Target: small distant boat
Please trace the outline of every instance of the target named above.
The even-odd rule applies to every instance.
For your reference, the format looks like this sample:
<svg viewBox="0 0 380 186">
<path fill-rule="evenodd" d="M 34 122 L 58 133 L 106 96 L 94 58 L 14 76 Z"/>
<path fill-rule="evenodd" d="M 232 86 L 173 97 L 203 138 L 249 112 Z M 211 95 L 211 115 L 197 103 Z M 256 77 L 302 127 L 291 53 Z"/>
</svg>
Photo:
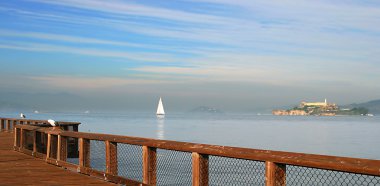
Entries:
<svg viewBox="0 0 380 186">
<path fill-rule="evenodd" d="M 35 110 L 34 113 L 37 114 L 40 112 L 37 110 Z"/>
<path fill-rule="evenodd" d="M 164 117 L 165 114 L 163 105 L 161 97 L 160 97 L 158 105 L 156 114 L 158 118 L 159 117 L 161 118 Z"/>
</svg>

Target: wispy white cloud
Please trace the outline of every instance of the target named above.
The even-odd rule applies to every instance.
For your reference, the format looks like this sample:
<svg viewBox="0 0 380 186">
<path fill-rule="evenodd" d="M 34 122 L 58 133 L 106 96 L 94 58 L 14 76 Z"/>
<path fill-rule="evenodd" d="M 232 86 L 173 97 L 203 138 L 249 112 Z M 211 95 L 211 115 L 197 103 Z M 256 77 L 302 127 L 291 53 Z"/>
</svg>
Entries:
<svg viewBox="0 0 380 186">
<path fill-rule="evenodd" d="M 352 51 L 361 51 L 365 48 L 376 48 L 379 39 L 371 37 L 365 34 L 350 34 L 332 33 L 328 31 L 320 31 L 321 27 L 329 28 L 324 20 L 330 20 L 326 15 L 318 16 L 319 11 L 315 11 L 314 16 L 300 16 L 296 17 L 287 15 L 291 11 L 285 11 L 281 9 L 282 14 L 277 17 L 271 15 L 277 15 L 272 11 L 280 9 L 281 5 L 288 7 L 286 4 L 270 2 L 272 3 L 254 3 L 246 1 L 238 2 L 233 5 L 240 5 L 244 8 L 252 7 L 252 11 L 259 15 L 264 13 L 253 11 L 262 8 L 269 17 L 267 18 L 250 18 L 249 16 L 245 19 L 224 20 L 223 23 L 219 23 L 217 27 L 206 24 L 202 28 L 196 27 L 183 28 L 175 27 L 162 27 L 142 23 L 126 21 L 128 19 L 121 19 L 82 17 L 65 17 L 72 22 L 100 25 L 116 28 L 130 32 L 156 37 L 177 39 L 179 44 L 184 41 L 193 41 L 206 42 L 228 46 L 232 46 L 240 50 L 253 51 L 257 49 L 262 50 L 269 50 L 272 52 L 280 52 L 284 53 L 297 51 L 304 55 L 314 51 L 312 54 L 319 52 L 319 56 L 322 56 L 330 51 L 351 51 L 345 54 L 352 54 Z M 272 24 L 260 23 L 261 19 L 271 19 L 276 20 L 287 19 L 291 20 L 284 24 Z M 188 50 L 188 52 L 201 53 L 202 49 L 198 47 L 193 47 L 193 50 Z M 346 23 L 348 21 L 340 21 L 340 23 L 328 23 L 337 26 L 342 23 Z M 303 2 L 305 7 L 311 7 L 311 5 Z M 107 8 L 111 12 L 113 5 Z M 320 19 L 317 21 L 311 21 L 308 19 Z M 355 45 L 352 45 L 352 40 L 355 40 Z M 367 22 L 361 19 L 360 23 Z M 330 10 L 330 16 L 335 17 L 333 16 Z M 340 32 L 338 30 L 333 32 Z M 237 52 L 233 50 L 230 52 Z"/>
<path fill-rule="evenodd" d="M 92 0 L 83 0 L 81 1 L 69 0 L 51 1 L 45 0 L 34 0 L 32 1 L 43 3 L 53 4 L 84 9 L 99 11 L 110 13 L 126 15 L 140 16 L 156 18 L 161 19 L 165 19 L 177 21 L 199 23 L 210 23 L 214 24 L 217 23 L 222 23 L 229 20 L 229 18 L 223 18 L 216 16 L 198 13 L 195 13 L 177 10 L 150 6 L 122 1 L 112 0 L 108 1 Z"/>
<path fill-rule="evenodd" d="M 15 42 L 1 43 L 0 41 L 0 48 L 7 49 L 22 50 L 27 51 L 50 52 L 54 52 L 67 53 L 85 55 L 90 56 L 107 57 L 122 58 L 128 60 L 144 61 L 155 62 L 173 62 L 178 60 L 171 56 L 160 53 L 154 53 L 138 52 L 132 53 L 130 52 L 110 50 L 100 49 L 84 48 L 65 46 L 46 44 L 35 43 L 29 42 Z"/>
<path fill-rule="evenodd" d="M 299 56 L 291 58 L 287 58 L 282 56 L 272 56 L 248 54 L 223 54 L 219 53 L 211 57 L 204 58 L 200 61 L 190 61 L 193 67 L 165 67 L 149 66 L 127 69 L 128 70 L 138 71 L 146 77 L 154 79 L 165 78 L 178 79 L 189 82 L 233 82 L 260 83 L 277 86 L 292 86 L 305 87 L 316 86 L 320 87 L 333 85 L 337 86 L 350 84 L 352 86 L 363 86 L 374 87 L 378 79 L 373 77 L 380 72 L 378 65 L 370 63 L 359 63 L 356 61 L 349 61 L 333 59 L 322 60 Z"/>
<path fill-rule="evenodd" d="M 206 12 L 198 13 L 154 6 L 119 1 L 80 1 L 64 0 L 58 1 L 34 0 L 34 2 L 79 9 L 75 11 L 89 11 L 105 13 L 100 16 L 90 16 L 86 14 L 70 15 L 69 13 L 55 12 L 46 13 L 46 18 L 43 13 L 18 10 L 20 14 L 58 22 L 63 22 L 78 25 L 120 30 L 129 33 L 135 33 L 152 38 L 162 39 L 168 41 L 165 45 L 146 45 L 146 40 L 139 42 L 128 43 L 74 36 L 32 32 L 4 33 L 8 36 L 36 38 L 46 40 L 95 44 L 103 44 L 119 46 L 126 46 L 172 50 L 168 53 L 143 52 L 135 53 L 127 50 L 115 51 L 85 47 L 75 47 L 49 44 L 33 43 L 3 43 L 0 47 L 9 49 L 43 51 L 54 51 L 104 57 L 113 57 L 145 61 L 155 61 L 166 62 L 181 61 L 189 67 L 172 66 L 168 67 L 145 66 L 132 69 L 139 72 L 136 77 L 164 79 L 173 77 L 180 81 L 204 81 L 208 79 L 219 81 L 231 81 L 240 82 L 244 81 L 261 82 L 271 84 L 304 84 L 317 81 L 353 82 L 358 85 L 361 81 L 374 82 L 379 78 L 371 78 L 366 74 L 376 74 L 379 70 L 375 63 L 379 57 L 378 51 L 380 40 L 380 12 L 378 7 L 363 6 L 355 4 L 333 2 L 329 1 L 312 1 L 298 0 L 292 1 L 194 0 L 189 2 L 201 3 L 205 2 L 219 4 L 225 6 L 232 6 L 241 11 L 227 13 L 233 17 L 211 15 Z M 177 58 L 177 52 L 185 52 L 200 55 L 195 58 Z M 174 24 L 159 24 L 164 20 Z M 361 68 L 363 72 L 354 72 Z M 129 19 L 132 15 L 135 19 Z"/>
<path fill-rule="evenodd" d="M 191 2 L 203 2 L 219 4 L 227 6 L 237 6 L 247 11 L 253 12 L 254 18 L 265 21 L 269 24 L 283 23 L 292 25 L 293 24 L 301 24 L 306 27 L 316 28 L 325 27 L 348 27 L 365 29 L 375 31 L 379 31 L 380 29 L 372 24 L 379 22 L 379 14 L 380 6 L 374 6 L 358 1 L 319 1 L 297 0 L 273 1 L 245 0 L 230 1 L 226 0 L 188 0 Z"/>
<path fill-rule="evenodd" d="M 99 39 L 82 37 L 65 35 L 59 34 L 41 33 L 39 32 L 23 32 L 12 30 L 4 30 L 0 29 L 0 36 L 5 37 L 30 38 L 48 40 L 60 41 L 73 43 L 98 44 L 114 45 L 118 46 L 137 47 L 144 47 L 147 45 L 133 43 L 123 42 L 104 40 Z"/>
</svg>

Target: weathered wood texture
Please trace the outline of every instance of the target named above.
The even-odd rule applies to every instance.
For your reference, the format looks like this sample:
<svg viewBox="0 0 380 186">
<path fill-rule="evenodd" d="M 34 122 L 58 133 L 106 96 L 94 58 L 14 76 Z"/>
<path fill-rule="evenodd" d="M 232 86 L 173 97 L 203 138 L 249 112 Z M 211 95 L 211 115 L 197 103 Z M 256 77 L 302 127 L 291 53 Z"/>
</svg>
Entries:
<svg viewBox="0 0 380 186">
<path fill-rule="evenodd" d="M 278 164 L 273 162 L 268 162 L 270 161 L 266 162 L 265 161 L 266 169 L 265 176 L 266 182 L 266 186 L 285 186 L 286 184 L 286 165 L 282 164 Z"/>
<path fill-rule="evenodd" d="M 73 172 L 64 169 L 53 165 L 48 164 L 41 159 L 37 159 L 31 156 L 14 151 L 13 150 L 13 134 L 8 133 L 0 132 L 0 185 L 117 185 L 112 183 L 101 180 L 96 178 Z"/>
<path fill-rule="evenodd" d="M 117 175 L 118 173 L 118 169 L 117 152 L 117 143 L 112 142 L 108 141 L 105 141 L 106 153 L 106 173 L 114 175 Z"/>
<path fill-rule="evenodd" d="M 209 178 L 207 177 L 209 176 L 208 171 L 209 170 L 208 163 L 208 155 L 204 155 L 194 152 L 192 154 L 192 185 L 195 186 L 207 186 Z"/>
<path fill-rule="evenodd" d="M 156 161 L 157 159 L 156 148 L 149 147 L 147 146 L 143 146 L 143 183 L 146 184 L 151 184 L 155 185 L 156 183 L 157 163 Z"/>
<path fill-rule="evenodd" d="M 79 166 L 84 167 L 90 167 L 90 140 L 82 138 L 79 138 Z"/>
<path fill-rule="evenodd" d="M 58 143 L 57 156 L 57 160 L 66 161 L 67 159 L 67 137 L 64 137 L 60 135 L 58 135 Z"/>
</svg>

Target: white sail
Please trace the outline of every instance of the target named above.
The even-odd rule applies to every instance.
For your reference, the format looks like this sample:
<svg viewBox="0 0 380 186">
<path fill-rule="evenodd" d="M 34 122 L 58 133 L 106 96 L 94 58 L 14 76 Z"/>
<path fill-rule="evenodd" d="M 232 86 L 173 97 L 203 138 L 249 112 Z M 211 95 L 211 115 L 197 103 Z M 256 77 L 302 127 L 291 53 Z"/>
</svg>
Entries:
<svg viewBox="0 0 380 186">
<path fill-rule="evenodd" d="M 161 97 L 160 97 L 158 105 L 157 112 L 156 114 L 159 115 L 164 115 L 165 114 L 163 106 Z"/>
</svg>

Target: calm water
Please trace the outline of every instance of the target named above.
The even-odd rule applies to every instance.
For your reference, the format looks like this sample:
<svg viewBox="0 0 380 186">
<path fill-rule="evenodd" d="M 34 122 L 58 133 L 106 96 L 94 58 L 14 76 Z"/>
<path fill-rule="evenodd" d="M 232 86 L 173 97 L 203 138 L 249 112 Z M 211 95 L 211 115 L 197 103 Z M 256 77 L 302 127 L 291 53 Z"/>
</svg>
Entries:
<svg viewBox="0 0 380 186">
<path fill-rule="evenodd" d="M 64 121 L 78 121 L 83 123 L 80 126 L 80 131 L 104 133 L 133 136 L 201 143 L 234 146 L 273 150 L 321 154 L 376 159 L 380 159 L 380 117 L 376 116 L 372 117 L 356 116 L 351 117 L 347 116 L 327 117 L 280 116 L 245 114 L 201 115 L 187 114 L 179 113 L 166 115 L 165 119 L 157 119 L 155 115 L 151 113 L 91 113 L 87 114 L 71 113 L 42 113 L 38 114 L 30 113 L 25 113 L 28 118 L 37 119 L 52 119 Z M 1 117 L 18 117 L 18 113 L 1 113 Z"/>
</svg>

